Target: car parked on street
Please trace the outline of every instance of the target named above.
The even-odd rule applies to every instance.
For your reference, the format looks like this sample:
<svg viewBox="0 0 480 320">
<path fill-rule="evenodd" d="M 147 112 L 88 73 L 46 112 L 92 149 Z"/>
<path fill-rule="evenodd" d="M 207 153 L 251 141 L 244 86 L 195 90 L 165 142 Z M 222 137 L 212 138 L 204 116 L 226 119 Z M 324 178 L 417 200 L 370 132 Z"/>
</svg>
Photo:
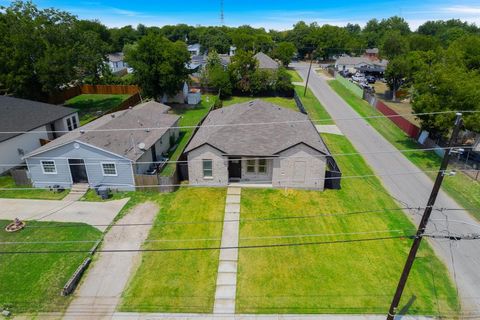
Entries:
<svg viewBox="0 0 480 320">
<path fill-rule="evenodd" d="M 375 77 L 370 75 L 371 76 L 367 76 L 366 79 L 366 80 L 369 84 L 373 84 L 376 83 L 376 79 Z"/>
</svg>

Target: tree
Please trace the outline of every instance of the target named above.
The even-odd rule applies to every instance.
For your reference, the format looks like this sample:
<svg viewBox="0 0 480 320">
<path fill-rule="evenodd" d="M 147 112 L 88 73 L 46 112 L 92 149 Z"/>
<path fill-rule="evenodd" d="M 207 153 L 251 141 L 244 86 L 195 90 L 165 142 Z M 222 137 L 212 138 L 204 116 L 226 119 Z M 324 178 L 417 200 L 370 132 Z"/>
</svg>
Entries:
<svg viewBox="0 0 480 320">
<path fill-rule="evenodd" d="M 220 98 L 224 98 L 232 95 L 232 86 L 229 74 L 222 64 L 219 55 L 214 51 L 209 53 L 204 71 L 202 73 L 202 81 L 204 85 L 218 89 Z"/>
<path fill-rule="evenodd" d="M 219 28 L 214 27 L 210 27 L 199 34 L 199 42 L 201 45 L 203 51 L 215 51 L 218 53 L 225 54 L 229 52 L 231 41 L 230 37 L 224 31 Z"/>
<path fill-rule="evenodd" d="M 408 51 L 408 43 L 406 37 L 402 35 L 399 31 L 388 31 L 384 36 L 382 42 L 381 51 L 382 55 L 388 59 L 392 59 L 397 56 L 404 54 Z"/>
<path fill-rule="evenodd" d="M 190 59 L 185 43 L 181 42 L 172 42 L 159 34 L 149 33 L 138 41 L 135 45 L 127 48 L 125 54 L 125 59 L 130 66 L 134 69 L 134 77 L 142 89 L 145 95 L 152 97 L 158 100 L 162 98 L 164 94 L 170 95 L 174 95 L 180 90 L 182 85 L 187 79 L 189 74 L 186 65 Z"/>
<path fill-rule="evenodd" d="M 282 42 L 277 45 L 277 46 L 273 51 L 273 52 L 272 56 L 277 59 L 281 61 L 284 66 L 287 67 L 295 55 L 296 51 L 295 45 L 293 43 L 287 42 Z"/>
<path fill-rule="evenodd" d="M 292 93 L 294 89 L 294 87 L 292 83 L 292 76 L 288 73 L 286 69 L 282 67 L 280 67 L 277 71 L 275 75 L 275 89 L 278 93 L 282 93 L 288 95 Z"/>
<path fill-rule="evenodd" d="M 102 26 L 94 22 L 83 22 L 79 23 L 75 17 L 66 12 L 53 9 L 40 10 L 30 2 L 15 1 L 8 7 L 2 7 L 0 11 L 0 71 L 0 82 L 6 87 L 7 91 L 20 97 L 43 100 L 75 81 L 82 81 L 86 75 L 99 76 L 105 60 L 106 43 L 102 39 Z"/>
<path fill-rule="evenodd" d="M 385 72 L 385 77 L 389 86 L 393 93 L 393 101 L 396 101 L 396 94 L 398 90 L 399 90 L 408 71 L 408 64 L 406 58 L 403 56 L 398 56 L 389 62 L 388 66 Z"/>
<path fill-rule="evenodd" d="M 120 28 L 116 28 L 110 29 L 111 39 L 111 50 L 114 52 L 121 52 L 125 45 L 135 43 L 139 39 L 139 35 L 137 31 L 131 26 L 130 25 Z"/>
<path fill-rule="evenodd" d="M 247 51 L 239 50 L 236 54 L 232 59 L 231 63 L 228 68 L 232 82 L 238 90 L 244 93 L 252 93 L 252 79 L 253 75 L 258 68 L 258 62 L 254 55 L 254 51 Z"/>
</svg>

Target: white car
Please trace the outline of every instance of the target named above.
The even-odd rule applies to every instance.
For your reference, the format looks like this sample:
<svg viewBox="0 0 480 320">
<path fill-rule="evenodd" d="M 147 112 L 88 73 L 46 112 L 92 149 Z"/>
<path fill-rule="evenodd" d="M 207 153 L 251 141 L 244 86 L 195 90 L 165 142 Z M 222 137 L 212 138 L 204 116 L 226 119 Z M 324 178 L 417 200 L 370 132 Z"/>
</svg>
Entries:
<svg viewBox="0 0 480 320">
<path fill-rule="evenodd" d="M 366 79 L 364 75 L 354 75 L 352 78 L 353 81 L 361 83 L 366 81 Z"/>
</svg>

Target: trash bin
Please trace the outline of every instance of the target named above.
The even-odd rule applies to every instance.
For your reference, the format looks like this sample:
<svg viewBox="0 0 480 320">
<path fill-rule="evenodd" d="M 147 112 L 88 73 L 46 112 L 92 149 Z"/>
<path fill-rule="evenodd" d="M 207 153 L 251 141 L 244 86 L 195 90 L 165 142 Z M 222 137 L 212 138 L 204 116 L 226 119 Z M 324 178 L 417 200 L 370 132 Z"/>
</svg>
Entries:
<svg viewBox="0 0 480 320">
<path fill-rule="evenodd" d="M 98 195 L 102 198 L 100 199 L 105 200 L 109 198 L 110 196 L 110 191 L 107 187 L 103 186 L 97 189 Z"/>
</svg>

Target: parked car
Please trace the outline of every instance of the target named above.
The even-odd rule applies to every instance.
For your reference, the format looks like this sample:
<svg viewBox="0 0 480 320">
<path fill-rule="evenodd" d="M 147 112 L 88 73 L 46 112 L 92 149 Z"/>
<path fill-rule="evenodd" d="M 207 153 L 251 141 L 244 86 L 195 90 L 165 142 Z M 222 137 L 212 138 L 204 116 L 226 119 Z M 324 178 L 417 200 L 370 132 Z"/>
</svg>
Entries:
<svg viewBox="0 0 480 320">
<path fill-rule="evenodd" d="M 376 82 L 376 78 L 373 76 L 368 76 L 367 75 L 366 80 L 369 84 L 374 84 Z"/>
<path fill-rule="evenodd" d="M 361 75 L 357 74 L 353 76 L 352 79 L 353 81 L 361 83 L 366 81 L 366 79 L 364 75 Z"/>
<path fill-rule="evenodd" d="M 341 72 L 340 70 L 340 75 L 345 78 L 349 78 L 351 75 L 351 73 L 347 70 L 342 70 Z"/>
</svg>

